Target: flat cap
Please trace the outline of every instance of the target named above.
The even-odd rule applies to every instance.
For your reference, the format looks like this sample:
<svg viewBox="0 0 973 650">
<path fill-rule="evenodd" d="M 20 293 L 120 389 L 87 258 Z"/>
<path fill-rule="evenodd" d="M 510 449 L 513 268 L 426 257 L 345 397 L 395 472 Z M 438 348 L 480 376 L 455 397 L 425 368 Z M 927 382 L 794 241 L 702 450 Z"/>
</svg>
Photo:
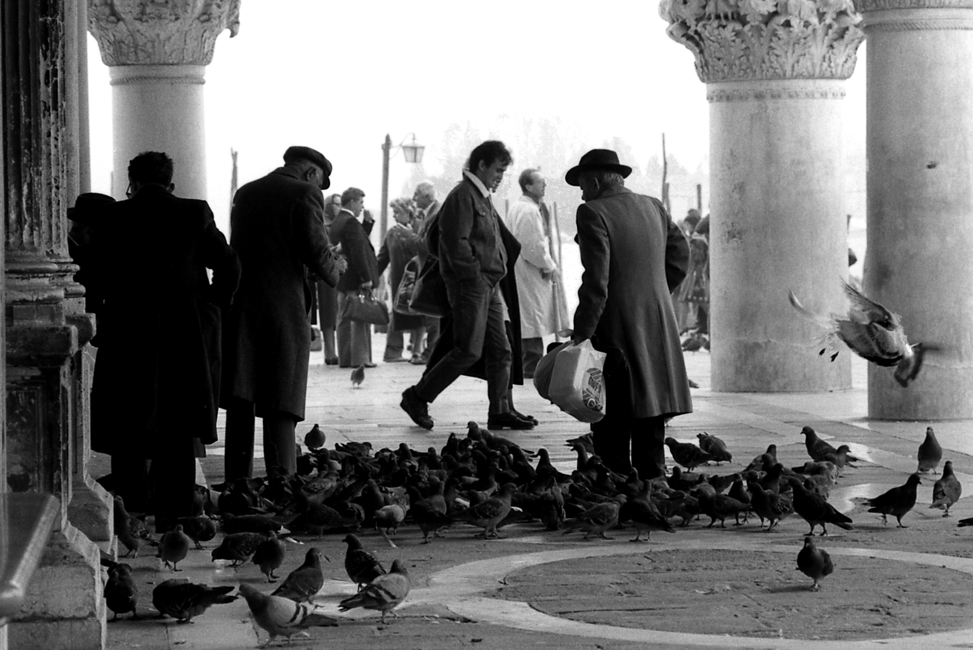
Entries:
<svg viewBox="0 0 973 650">
<path fill-rule="evenodd" d="M 308 161 L 316 165 L 322 169 L 324 173 L 324 181 L 322 185 L 322 189 L 328 189 L 330 186 L 330 175 L 332 171 L 332 165 L 323 154 L 312 148 L 303 146 L 291 146 L 285 152 L 283 157 L 285 164 L 300 160 Z"/>
</svg>

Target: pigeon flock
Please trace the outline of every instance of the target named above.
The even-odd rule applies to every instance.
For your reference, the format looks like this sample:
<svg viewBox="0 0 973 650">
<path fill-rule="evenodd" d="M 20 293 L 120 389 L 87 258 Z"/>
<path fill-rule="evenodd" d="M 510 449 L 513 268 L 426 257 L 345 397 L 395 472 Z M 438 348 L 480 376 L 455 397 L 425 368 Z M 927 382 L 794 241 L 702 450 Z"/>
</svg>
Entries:
<svg viewBox="0 0 973 650">
<path fill-rule="evenodd" d="M 670 438 L 664 440 L 676 464 L 668 472 L 661 466 L 644 478 L 634 469 L 625 476 L 610 470 L 594 452 L 590 433 L 566 442 L 578 457 L 570 474 L 555 468 L 546 449 L 528 450 L 469 421 L 466 436 L 451 433 L 442 449 L 416 450 L 403 443 L 395 449 L 374 450 L 369 442 L 336 443 L 330 450 L 317 424 L 304 437 L 307 452 L 300 455 L 296 474 L 273 472 L 265 478 L 240 479 L 209 488 L 197 487 L 196 515 L 179 520 L 173 530 L 154 540 L 142 520 L 128 513 L 121 499 L 115 498 L 115 531 L 127 557 L 137 558 L 143 546 L 156 546 L 161 570 L 179 571 L 178 564 L 221 534 L 218 544 L 209 549 L 211 561 L 229 562 L 231 567 L 258 566 L 261 580 L 242 581 L 237 595 L 233 587 L 196 584 L 184 579 L 169 579 L 154 588 L 151 602 L 160 615 L 188 623 L 211 607 L 244 598 L 257 625 L 269 635 L 267 642 L 307 634 L 307 628 L 340 625 L 344 617 L 324 613 L 316 599 L 324 584 L 320 543 L 327 535 L 345 542 L 344 570 L 357 592 L 337 603 L 340 613 L 357 608 L 378 611 L 381 622 L 408 598 L 411 581 L 404 559 L 395 559 L 387 570 L 363 540 L 373 534 L 393 548 L 401 527 L 416 527 L 427 545 L 444 536 L 463 536 L 460 526 L 473 526 L 485 540 L 502 537 L 505 526 L 531 527 L 563 536 L 583 532 L 576 540 L 613 539 L 613 530 L 630 529 L 632 542 L 651 541 L 651 532 L 675 533 L 697 521 L 704 527 L 730 530 L 753 524 L 770 534 L 800 518 L 808 527 L 796 559 L 797 569 L 812 580 L 815 592 L 836 569 L 827 550 L 816 544 L 815 529 L 828 536 L 828 526 L 854 531 L 854 520 L 828 502 L 830 490 L 841 477 L 861 466 L 847 445 L 832 446 L 807 425 L 800 430 L 808 456 L 783 462 L 773 444 L 736 472 L 721 465 L 734 459 L 724 440 L 705 432 L 697 434 L 699 445 Z M 898 528 L 916 504 L 920 474 L 937 473 L 943 454 L 931 426 L 917 451 L 918 468 L 899 486 L 862 502 L 867 512 L 895 518 Z M 113 616 L 130 613 L 136 619 L 140 596 L 129 564 L 104 558 L 108 576 L 104 594 Z M 941 508 L 946 518 L 963 491 L 948 459 L 933 489 L 931 508 Z M 307 544 L 303 564 L 281 579 L 277 574 L 293 544 Z M 973 518 L 960 521 L 958 526 L 973 526 Z M 701 466 L 721 472 L 703 473 Z M 259 588 L 263 579 L 272 587 Z"/>
</svg>

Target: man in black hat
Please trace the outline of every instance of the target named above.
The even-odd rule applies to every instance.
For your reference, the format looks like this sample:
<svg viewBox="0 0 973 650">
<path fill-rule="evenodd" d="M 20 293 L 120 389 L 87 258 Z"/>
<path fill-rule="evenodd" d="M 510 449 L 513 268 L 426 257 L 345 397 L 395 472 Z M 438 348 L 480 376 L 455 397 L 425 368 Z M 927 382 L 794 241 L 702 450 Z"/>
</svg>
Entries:
<svg viewBox="0 0 973 650">
<path fill-rule="evenodd" d="M 684 279 L 689 265 L 689 247 L 685 236 L 656 198 L 633 193 L 623 185 L 632 168 L 619 163 L 616 152 L 597 148 L 583 155 L 580 164 L 566 172 L 566 183 L 581 188 L 584 202 L 577 210 L 577 236 L 584 271 L 572 337 L 575 344 L 590 338 L 595 348 L 608 354 L 605 369 L 607 399 L 605 418 L 591 425 L 595 451 L 611 469 L 625 474 L 634 466 L 642 479 L 658 476 L 665 463 L 664 444 L 666 419 L 692 411 L 692 402 L 670 292 Z"/>
<path fill-rule="evenodd" d="M 308 147 L 293 146 L 284 153 L 284 166 L 241 187 L 234 197 L 231 213 L 231 245 L 239 255 L 243 269 L 242 284 L 224 325 L 224 376 L 222 406 L 227 409 L 225 472 L 226 480 L 252 476 L 253 466 L 255 417 L 262 417 L 266 469 L 278 466 L 290 474 L 296 470 L 295 426 L 304 416 L 311 334 L 308 318 L 312 302 L 305 267 L 332 288 L 346 268 L 345 260 L 333 253 L 325 231 L 323 190 L 330 186 L 331 163 L 319 152 Z"/>
</svg>

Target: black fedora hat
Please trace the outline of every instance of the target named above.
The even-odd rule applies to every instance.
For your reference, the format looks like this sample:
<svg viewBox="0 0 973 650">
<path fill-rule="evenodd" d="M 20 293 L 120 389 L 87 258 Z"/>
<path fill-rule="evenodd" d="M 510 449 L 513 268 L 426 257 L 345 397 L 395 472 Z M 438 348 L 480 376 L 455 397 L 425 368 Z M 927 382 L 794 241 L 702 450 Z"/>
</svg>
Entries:
<svg viewBox="0 0 973 650">
<path fill-rule="evenodd" d="M 321 190 L 330 188 L 330 175 L 332 171 L 332 165 L 323 154 L 312 148 L 304 146 L 291 146 L 285 152 L 283 157 L 285 163 L 290 163 L 297 160 L 304 160 L 313 163 L 322 169 L 324 173 L 324 178 Z"/>
<path fill-rule="evenodd" d="M 77 196 L 75 206 L 67 208 L 67 218 L 84 225 L 89 225 L 106 206 L 115 203 L 115 199 L 110 196 L 98 193 L 84 193 Z"/>
<path fill-rule="evenodd" d="M 628 166 L 620 164 L 616 151 L 604 149 L 593 149 L 582 156 L 578 165 L 572 168 L 566 173 L 565 178 L 566 182 L 572 186 L 579 186 L 578 177 L 580 172 L 584 171 L 597 169 L 618 172 L 623 178 L 627 178 L 632 172 L 632 168 Z"/>
</svg>

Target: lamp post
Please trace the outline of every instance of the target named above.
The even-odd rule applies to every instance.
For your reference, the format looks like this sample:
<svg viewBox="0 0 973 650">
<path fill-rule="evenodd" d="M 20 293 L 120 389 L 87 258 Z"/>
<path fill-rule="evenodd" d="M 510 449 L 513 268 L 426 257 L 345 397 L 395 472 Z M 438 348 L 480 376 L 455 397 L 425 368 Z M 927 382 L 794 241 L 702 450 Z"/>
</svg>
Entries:
<svg viewBox="0 0 973 650">
<path fill-rule="evenodd" d="M 383 157 L 382 188 L 382 200 L 380 218 L 380 241 L 384 241 L 388 225 L 388 202 L 389 169 L 391 153 L 393 146 L 388 133 L 382 146 Z M 394 147 L 402 150 L 405 161 L 409 163 L 420 163 L 424 152 L 424 146 L 417 143 L 414 132 L 406 135 L 406 139 L 411 135 L 412 139 L 409 144 L 404 144 L 405 139 Z"/>
</svg>

